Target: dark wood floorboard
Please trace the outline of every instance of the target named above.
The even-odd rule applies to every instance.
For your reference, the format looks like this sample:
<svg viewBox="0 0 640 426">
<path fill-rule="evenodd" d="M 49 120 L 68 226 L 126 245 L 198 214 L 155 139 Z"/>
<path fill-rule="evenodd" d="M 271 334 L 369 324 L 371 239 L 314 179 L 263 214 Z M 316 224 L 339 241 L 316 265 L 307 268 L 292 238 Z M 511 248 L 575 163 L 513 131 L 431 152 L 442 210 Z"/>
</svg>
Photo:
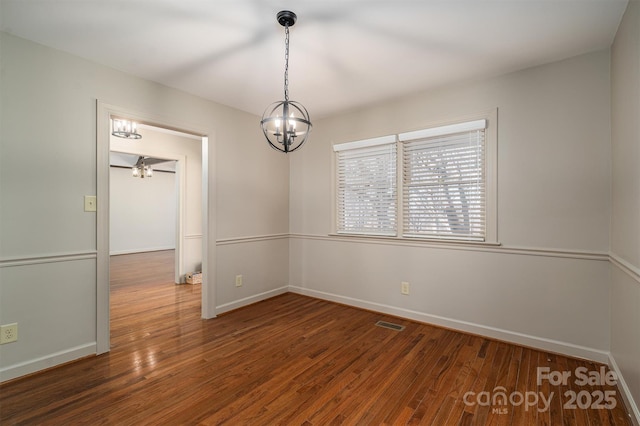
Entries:
<svg viewBox="0 0 640 426">
<path fill-rule="evenodd" d="M 201 285 L 174 285 L 173 280 L 173 251 L 111 257 L 111 352 L 0 385 L 0 425 L 47 425 L 103 424 L 108 425 L 340 425 L 631 425 L 616 386 L 577 386 L 573 377 L 566 385 L 553 386 L 546 380 L 538 387 L 536 367 L 549 367 L 551 371 L 573 371 L 580 366 L 596 372 L 600 365 L 323 301 L 288 293 L 209 320 L 200 319 Z M 477 403 L 479 394 L 494 396 L 501 391 L 513 396 L 540 392 L 552 401 L 547 410 L 541 402 L 532 407 L 522 404 L 490 405 Z M 606 391 L 615 394 L 615 409 L 567 409 L 565 392 L 583 392 L 583 400 Z M 406 326 L 403 332 L 374 326 L 379 319 Z"/>
</svg>

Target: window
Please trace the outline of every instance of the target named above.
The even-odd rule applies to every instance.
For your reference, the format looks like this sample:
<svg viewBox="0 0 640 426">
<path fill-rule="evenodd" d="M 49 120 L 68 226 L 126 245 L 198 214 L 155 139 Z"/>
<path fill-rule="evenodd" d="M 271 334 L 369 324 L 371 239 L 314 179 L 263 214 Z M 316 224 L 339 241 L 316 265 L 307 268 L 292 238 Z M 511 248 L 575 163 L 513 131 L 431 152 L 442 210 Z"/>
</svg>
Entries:
<svg viewBox="0 0 640 426">
<path fill-rule="evenodd" d="M 334 145 L 336 168 L 336 231 L 340 234 L 358 234 L 427 239 L 496 242 L 496 167 L 497 139 L 494 124 L 497 117 L 497 111 L 480 119 L 379 138 Z"/>
<path fill-rule="evenodd" d="M 485 237 L 485 192 L 484 149 L 486 120 L 478 120 L 457 125 L 440 127 L 423 131 L 401 134 L 400 139 L 403 145 L 403 236 L 410 237 L 448 238 L 478 240 L 483 241 Z"/>
<path fill-rule="evenodd" d="M 337 158 L 337 209 L 338 213 L 337 229 L 339 233 L 383 235 L 396 235 L 397 186 L 396 155 L 396 137 L 392 136 L 334 146 Z"/>
</svg>

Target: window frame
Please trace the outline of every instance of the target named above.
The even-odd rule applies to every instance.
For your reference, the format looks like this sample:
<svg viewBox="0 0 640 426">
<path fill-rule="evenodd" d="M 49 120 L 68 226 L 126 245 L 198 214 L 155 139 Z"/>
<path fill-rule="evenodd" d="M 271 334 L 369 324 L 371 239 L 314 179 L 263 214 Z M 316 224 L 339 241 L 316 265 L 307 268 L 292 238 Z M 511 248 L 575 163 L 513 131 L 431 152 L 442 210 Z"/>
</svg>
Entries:
<svg viewBox="0 0 640 426">
<path fill-rule="evenodd" d="M 344 237 L 358 237 L 418 242 L 487 245 L 499 245 L 497 224 L 498 214 L 498 138 L 497 134 L 498 110 L 496 108 L 486 112 L 469 115 L 452 120 L 434 122 L 416 131 L 402 132 L 392 135 L 337 144 L 332 145 L 332 202 L 332 235 Z M 407 139 L 422 135 L 427 135 L 434 129 L 465 124 L 479 120 L 486 120 L 484 143 L 485 158 L 484 162 L 485 184 L 485 234 L 483 240 L 477 240 L 453 237 L 404 236 L 404 217 L 403 202 L 404 184 L 403 180 L 404 166 L 404 145 Z M 372 143 L 388 143 L 390 139 L 395 139 L 396 149 L 396 202 L 395 235 L 367 233 L 353 233 L 338 230 L 338 183 L 337 178 L 338 158 L 337 151 L 365 147 Z"/>
</svg>

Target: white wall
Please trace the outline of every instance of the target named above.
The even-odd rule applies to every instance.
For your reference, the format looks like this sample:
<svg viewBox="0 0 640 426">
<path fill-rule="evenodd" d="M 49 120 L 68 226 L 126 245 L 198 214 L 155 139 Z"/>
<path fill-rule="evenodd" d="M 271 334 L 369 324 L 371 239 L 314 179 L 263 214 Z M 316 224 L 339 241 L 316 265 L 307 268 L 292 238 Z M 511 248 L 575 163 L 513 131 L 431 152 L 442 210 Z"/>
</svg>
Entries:
<svg viewBox="0 0 640 426">
<path fill-rule="evenodd" d="M 176 240 L 177 201 L 176 180 L 175 173 L 155 170 L 152 178 L 132 178 L 131 168 L 110 167 L 110 254 L 114 255 L 121 254 L 174 249 Z"/>
<path fill-rule="evenodd" d="M 0 73 L 0 252 L 0 324 L 18 322 L 20 341 L 0 346 L 0 382 L 96 352 L 96 230 L 96 214 L 83 212 L 83 196 L 96 194 L 96 100 L 147 116 L 164 118 L 173 123 L 185 123 L 209 136 L 208 163 L 208 222 L 212 237 L 207 246 L 208 260 L 216 286 L 205 301 L 213 310 L 219 304 L 216 293 L 229 293 L 223 303 L 285 289 L 288 282 L 288 245 L 282 246 L 281 235 L 288 232 L 288 187 L 279 183 L 288 181 L 288 158 L 271 150 L 263 140 L 257 117 L 48 48 L 4 33 L 0 33 L 1 68 Z M 234 282 L 226 279 L 236 274 L 255 276 L 264 273 L 268 288 L 247 282 L 242 288 L 243 294 L 235 294 Z M 50 338 L 65 329 L 65 338 L 53 343 Z M 279 264 L 281 268 L 262 268 L 264 263 Z M 216 262 L 217 257 L 233 259 L 233 263 Z M 216 239 L 225 238 L 224 244 L 218 247 Z"/>
<path fill-rule="evenodd" d="M 300 292 L 557 351 L 606 361 L 610 338 L 608 292 L 608 244 L 610 181 L 610 121 L 609 50 L 605 50 L 484 81 L 444 88 L 336 116 L 314 123 L 313 140 L 291 162 L 290 224 L 292 234 L 290 283 Z M 485 111 L 498 107 L 498 237 L 502 247 L 471 247 L 446 244 L 438 245 L 331 236 L 332 144 L 424 128 L 431 124 Z M 411 296 L 400 295 L 400 281 L 410 281 Z"/>
<path fill-rule="evenodd" d="M 628 401 L 633 408 L 637 421 L 640 422 L 640 349 L 640 3 L 634 0 L 629 3 L 612 48 L 611 80 L 612 92 L 612 188 L 611 251 L 612 260 L 611 273 L 611 357 L 619 372 L 630 397 Z"/>
</svg>

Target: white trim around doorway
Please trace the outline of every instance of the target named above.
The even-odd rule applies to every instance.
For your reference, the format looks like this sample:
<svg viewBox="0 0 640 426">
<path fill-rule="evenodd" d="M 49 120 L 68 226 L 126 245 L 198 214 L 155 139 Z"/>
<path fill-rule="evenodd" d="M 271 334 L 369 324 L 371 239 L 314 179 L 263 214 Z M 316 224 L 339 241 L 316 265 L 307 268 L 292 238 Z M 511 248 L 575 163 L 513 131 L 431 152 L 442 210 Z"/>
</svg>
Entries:
<svg viewBox="0 0 640 426">
<path fill-rule="evenodd" d="M 216 186 L 209 184 L 209 177 L 214 175 L 209 157 L 214 151 L 212 146 L 214 139 L 210 133 L 185 124 L 120 107 L 109 105 L 97 100 L 96 134 L 97 151 L 96 155 L 97 183 L 97 207 L 96 226 L 97 256 L 96 283 L 97 287 L 96 312 L 96 354 L 106 353 L 110 350 L 109 279 L 109 213 L 110 117 L 125 117 L 143 123 L 155 126 L 178 130 L 185 133 L 196 135 L 202 139 L 202 205 L 203 209 L 202 222 L 202 299 L 201 303 L 202 317 L 206 319 L 215 317 L 215 274 L 210 272 L 215 270 L 215 244 L 211 248 L 208 242 L 216 239 L 209 236 L 215 236 L 215 224 L 212 220 L 215 209 L 215 196 L 210 196 L 209 189 Z M 178 234 L 182 237 L 184 230 L 180 224 Z M 180 201 L 182 208 L 184 201 L 181 195 Z M 178 272 L 182 268 L 176 268 Z"/>
</svg>

